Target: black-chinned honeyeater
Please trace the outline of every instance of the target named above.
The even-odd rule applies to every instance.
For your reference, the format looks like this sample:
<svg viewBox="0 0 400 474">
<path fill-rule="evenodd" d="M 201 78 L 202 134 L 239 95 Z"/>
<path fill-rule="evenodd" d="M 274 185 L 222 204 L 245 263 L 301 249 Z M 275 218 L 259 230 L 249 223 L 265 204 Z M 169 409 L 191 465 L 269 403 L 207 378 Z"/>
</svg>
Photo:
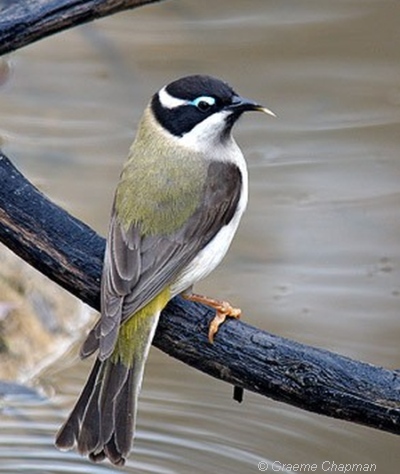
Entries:
<svg viewBox="0 0 400 474">
<path fill-rule="evenodd" d="M 191 289 L 195 283 L 208 275 L 221 261 L 229 247 L 247 203 L 248 195 L 247 167 L 242 153 L 231 134 L 233 125 L 245 111 L 262 111 L 274 116 L 270 110 L 240 96 L 225 82 L 205 75 L 195 75 L 179 79 L 164 87 L 153 96 L 143 115 L 116 190 L 107 240 L 101 284 L 101 316 L 81 347 L 81 357 L 86 358 L 97 351 L 97 358 L 84 388 L 68 419 L 57 434 L 56 447 L 69 450 L 76 445 L 79 452 L 96 462 L 108 458 L 114 465 L 123 465 L 131 449 L 135 426 L 138 398 L 142 382 L 145 363 L 161 312 L 171 298 L 179 294 L 189 300 L 202 302 L 216 309 L 216 316 L 210 326 L 208 336 L 211 342 L 225 316 L 240 317 L 240 310 L 225 302 L 194 294 Z"/>
</svg>

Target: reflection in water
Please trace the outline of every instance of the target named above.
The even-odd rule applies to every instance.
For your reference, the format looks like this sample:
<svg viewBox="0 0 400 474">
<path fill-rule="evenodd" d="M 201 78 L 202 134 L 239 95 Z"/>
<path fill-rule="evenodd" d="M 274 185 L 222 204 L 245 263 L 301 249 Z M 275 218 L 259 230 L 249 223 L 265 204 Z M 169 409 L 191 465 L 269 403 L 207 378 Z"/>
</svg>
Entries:
<svg viewBox="0 0 400 474">
<path fill-rule="evenodd" d="M 0 135 L 6 151 L 45 192 L 99 231 L 106 230 L 114 187 L 133 135 L 134 126 L 150 94 L 173 78 L 196 72 L 208 73 L 228 80 L 234 87 L 277 111 L 278 120 L 264 122 L 247 116 L 235 133 L 250 163 L 250 203 L 234 245 L 223 266 L 198 287 L 199 291 L 224 297 L 243 308 L 245 321 L 281 335 L 391 368 L 399 367 L 400 247 L 398 236 L 400 219 L 400 86 L 400 32 L 398 24 L 400 5 L 395 2 L 335 2 L 307 0 L 269 4 L 261 0 L 208 3 L 184 0 L 127 12 L 32 45 L 12 55 L 13 72 L 0 91 Z M 124 472 L 187 473 L 252 473 L 260 460 L 293 463 L 318 463 L 328 459 L 344 463 L 376 463 L 380 473 L 396 472 L 400 459 L 396 436 L 313 415 L 248 393 L 242 405 L 232 402 L 231 386 L 201 375 L 153 349 L 145 380 L 135 449 Z M 55 388 L 45 399 L 9 398 L 2 401 L 0 416 L 0 472 L 97 472 L 120 472 L 107 465 L 92 465 L 75 453 L 60 453 L 53 448 L 53 437 L 84 382 L 90 364 L 70 356 L 44 372 L 37 383 Z"/>
</svg>

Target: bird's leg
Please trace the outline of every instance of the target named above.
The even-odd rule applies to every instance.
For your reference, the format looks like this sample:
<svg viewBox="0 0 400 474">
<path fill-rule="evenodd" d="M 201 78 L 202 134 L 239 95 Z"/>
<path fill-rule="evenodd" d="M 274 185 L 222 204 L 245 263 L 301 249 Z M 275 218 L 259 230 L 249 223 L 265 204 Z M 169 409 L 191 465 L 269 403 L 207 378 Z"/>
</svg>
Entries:
<svg viewBox="0 0 400 474">
<path fill-rule="evenodd" d="M 208 337 L 210 342 L 213 343 L 215 334 L 217 333 L 220 325 L 225 321 L 227 317 L 231 317 L 239 319 L 241 315 L 241 309 L 232 307 L 229 302 L 215 299 L 205 296 L 193 293 L 186 292 L 182 294 L 183 298 L 190 301 L 202 303 L 216 310 L 216 314 L 210 324 L 209 328 Z"/>
</svg>

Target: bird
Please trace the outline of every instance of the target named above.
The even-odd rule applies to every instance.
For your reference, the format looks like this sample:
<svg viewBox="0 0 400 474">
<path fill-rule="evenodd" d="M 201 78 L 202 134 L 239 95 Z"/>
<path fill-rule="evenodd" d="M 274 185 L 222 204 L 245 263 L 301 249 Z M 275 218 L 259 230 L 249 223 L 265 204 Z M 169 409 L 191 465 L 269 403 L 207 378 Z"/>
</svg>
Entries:
<svg viewBox="0 0 400 474">
<path fill-rule="evenodd" d="M 132 448 L 138 403 L 146 361 L 161 311 L 174 296 L 181 295 L 188 300 L 203 303 L 215 309 L 216 314 L 209 327 L 208 338 L 211 343 L 226 317 L 240 318 L 241 311 L 226 302 L 194 293 L 193 285 L 208 275 L 222 260 L 230 245 L 248 201 L 248 173 L 245 159 L 232 134 L 232 128 L 244 112 L 259 111 L 275 116 L 271 110 L 239 95 L 225 81 L 206 75 L 191 75 L 173 81 L 154 94 L 144 112 L 117 187 L 112 208 L 101 279 L 100 318 L 90 331 L 80 350 L 81 359 L 97 353 L 95 361 L 85 386 L 68 418 L 57 433 L 55 444 L 59 449 L 69 450 L 75 447 L 95 463 L 107 459 L 114 465 L 123 466 Z"/>
</svg>

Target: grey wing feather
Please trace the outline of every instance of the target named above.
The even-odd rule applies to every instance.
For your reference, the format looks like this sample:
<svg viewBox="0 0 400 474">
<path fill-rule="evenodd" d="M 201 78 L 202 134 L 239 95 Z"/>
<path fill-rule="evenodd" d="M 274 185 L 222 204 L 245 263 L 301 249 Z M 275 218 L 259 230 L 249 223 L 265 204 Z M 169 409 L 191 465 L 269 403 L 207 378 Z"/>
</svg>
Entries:
<svg viewBox="0 0 400 474">
<path fill-rule="evenodd" d="M 105 253 L 101 284 L 101 318 L 88 335 L 80 350 L 80 357 L 85 358 L 92 354 L 100 347 L 100 354 L 110 353 L 114 347 L 120 325 L 125 296 L 130 293 L 140 278 L 141 270 L 141 239 L 139 231 L 136 227 L 130 228 L 129 236 L 118 222 L 114 211 L 112 215 Z"/>
<path fill-rule="evenodd" d="M 108 241 L 105 256 L 102 280 L 101 303 L 101 316 L 100 332 L 98 335 L 100 342 L 100 355 L 102 359 L 104 354 L 110 355 L 114 347 L 117 337 L 123 311 L 124 297 L 130 293 L 140 279 L 141 271 L 141 256 L 140 245 L 141 239 L 139 231 L 136 227 L 132 228 L 128 234 L 121 225 L 117 222 L 116 214 L 113 212 Z"/>
<path fill-rule="evenodd" d="M 141 237 L 138 226 L 132 226 L 126 234 L 114 215 L 111 223 L 102 278 L 102 312 L 101 319 L 88 336 L 81 350 L 81 356 L 85 357 L 91 354 L 100 346 L 99 358 L 103 360 L 110 355 L 114 347 L 120 325 L 148 303 L 174 279 L 212 239 L 224 225 L 228 224 L 234 215 L 240 198 L 242 183 L 241 172 L 236 165 L 223 162 L 211 162 L 209 168 L 200 205 L 184 226 L 173 234 Z"/>
</svg>

